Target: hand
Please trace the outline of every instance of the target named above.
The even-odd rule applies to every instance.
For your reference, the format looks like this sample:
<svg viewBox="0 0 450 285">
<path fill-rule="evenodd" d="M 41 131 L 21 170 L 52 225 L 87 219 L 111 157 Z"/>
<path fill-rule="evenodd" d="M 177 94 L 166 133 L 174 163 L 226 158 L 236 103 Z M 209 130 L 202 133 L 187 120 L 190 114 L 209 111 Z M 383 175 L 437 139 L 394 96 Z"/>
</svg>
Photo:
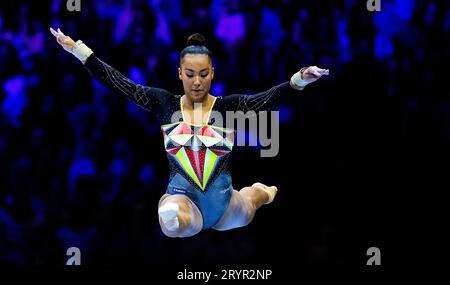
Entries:
<svg viewBox="0 0 450 285">
<path fill-rule="evenodd" d="M 58 30 L 56 31 L 52 28 L 50 26 L 50 31 L 55 37 L 57 41 L 66 51 L 71 52 L 75 44 L 75 42 L 68 36 L 64 35 L 60 29 L 58 27 Z"/>
<path fill-rule="evenodd" d="M 317 80 L 323 75 L 329 75 L 329 70 L 327 69 L 323 69 L 319 68 L 316 66 L 310 66 L 306 68 L 302 68 L 300 72 L 301 74 L 302 79 L 308 84 L 313 82 Z"/>
</svg>

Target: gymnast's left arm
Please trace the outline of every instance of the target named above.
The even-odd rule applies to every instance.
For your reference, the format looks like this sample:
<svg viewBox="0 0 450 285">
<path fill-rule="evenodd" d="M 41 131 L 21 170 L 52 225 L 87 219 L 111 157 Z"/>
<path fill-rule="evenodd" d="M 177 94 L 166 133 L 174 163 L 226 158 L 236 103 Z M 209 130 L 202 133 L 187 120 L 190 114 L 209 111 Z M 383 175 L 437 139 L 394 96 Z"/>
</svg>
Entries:
<svg viewBox="0 0 450 285">
<path fill-rule="evenodd" d="M 257 112 L 274 109 L 287 100 L 294 97 L 297 93 L 305 88 L 305 86 L 316 81 L 324 75 L 329 75 L 329 70 L 320 68 L 316 66 L 311 66 L 302 68 L 292 76 L 289 82 L 286 82 L 271 88 L 268 90 L 252 95 L 234 94 L 236 95 L 227 96 L 228 101 L 231 105 L 231 109 L 244 112 L 253 111 Z"/>
</svg>

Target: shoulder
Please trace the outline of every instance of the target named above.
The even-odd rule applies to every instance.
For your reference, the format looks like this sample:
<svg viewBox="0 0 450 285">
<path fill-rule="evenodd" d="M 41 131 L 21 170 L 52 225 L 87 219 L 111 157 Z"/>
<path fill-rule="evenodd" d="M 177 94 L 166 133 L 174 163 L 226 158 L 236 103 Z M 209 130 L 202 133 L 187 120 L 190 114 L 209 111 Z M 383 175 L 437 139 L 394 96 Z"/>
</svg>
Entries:
<svg viewBox="0 0 450 285">
<path fill-rule="evenodd" d="M 216 102 L 227 103 L 228 103 L 232 102 L 237 101 L 243 96 L 245 96 L 242 94 L 229 94 L 231 95 L 220 96 L 216 96 L 217 99 Z"/>
<path fill-rule="evenodd" d="M 162 88 L 145 86 L 144 88 L 146 89 L 147 93 L 151 93 L 151 95 L 155 96 L 161 100 L 173 100 L 180 99 L 181 95 L 177 95 L 167 90 Z"/>
<path fill-rule="evenodd" d="M 243 95 L 239 94 L 229 94 L 231 95 L 220 96 L 216 96 L 216 100 L 215 104 L 216 108 L 214 109 L 221 111 L 236 110 L 240 104 Z"/>
</svg>

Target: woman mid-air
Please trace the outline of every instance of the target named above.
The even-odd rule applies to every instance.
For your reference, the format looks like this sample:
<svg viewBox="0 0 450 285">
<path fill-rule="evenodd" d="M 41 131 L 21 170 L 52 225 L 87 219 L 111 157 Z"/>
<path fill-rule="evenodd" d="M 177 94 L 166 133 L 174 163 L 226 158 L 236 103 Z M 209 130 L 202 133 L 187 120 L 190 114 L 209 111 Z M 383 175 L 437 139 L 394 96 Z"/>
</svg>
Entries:
<svg viewBox="0 0 450 285">
<path fill-rule="evenodd" d="M 194 34 L 188 38 L 187 46 L 180 52 L 180 65 L 178 69 L 179 79 L 183 82 L 184 95 L 176 95 L 162 89 L 144 86 L 135 83 L 101 60 L 80 40 L 75 42 L 59 30 L 50 29 L 57 41 L 64 49 L 77 57 L 84 65 L 93 77 L 106 86 L 125 95 L 128 99 L 154 114 L 160 123 L 164 138 L 164 143 L 170 167 L 170 178 L 166 193 L 160 199 L 158 212 L 160 225 L 164 234 L 170 237 L 187 237 L 195 235 L 203 229 L 211 228 L 222 231 L 244 226 L 251 222 L 258 208 L 273 201 L 278 189 L 274 186 L 267 186 L 261 183 L 256 183 L 239 191 L 233 189 L 229 165 L 234 139 L 234 130 L 226 128 L 211 119 L 211 112 L 217 112 L 225 118 L 227 111 L 257 112 L 275 108 L 282 102 L 294 96 L 308 84 L 317 80 L 323 75 L 328 75 L 330 71 L 313 66 L 301 69 L 291 77 L 290 81 L 274 87 L 264 92 L 253 95 L 236 94 L 216 97 L 209 94 L 211 83 L 214 76 L 211 53 L 205 45 L 205 39 L 199 34 Z M 173 121 L 174 114 L 179 114 L 179 120 Z"/>
</svg>

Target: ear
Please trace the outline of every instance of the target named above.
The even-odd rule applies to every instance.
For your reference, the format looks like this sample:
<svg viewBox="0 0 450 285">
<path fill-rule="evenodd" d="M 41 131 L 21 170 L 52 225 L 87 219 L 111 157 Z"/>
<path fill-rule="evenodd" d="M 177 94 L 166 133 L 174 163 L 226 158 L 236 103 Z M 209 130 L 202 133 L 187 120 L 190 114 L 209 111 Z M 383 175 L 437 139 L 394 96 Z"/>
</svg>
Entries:
<svg viewBox="0 0 450 285">
<path fill-rule="evenodd" d="M 180 67 L 179 66 L 178 71 L 179 79 L 182 80 L 182 73 L 180 72 L 182 72 Z"/>
<path fill-rule="evenodd" d="M 214 67 L 212 67 L 211 78 L 212 80 L 214 77 Z"/>
</svg>

